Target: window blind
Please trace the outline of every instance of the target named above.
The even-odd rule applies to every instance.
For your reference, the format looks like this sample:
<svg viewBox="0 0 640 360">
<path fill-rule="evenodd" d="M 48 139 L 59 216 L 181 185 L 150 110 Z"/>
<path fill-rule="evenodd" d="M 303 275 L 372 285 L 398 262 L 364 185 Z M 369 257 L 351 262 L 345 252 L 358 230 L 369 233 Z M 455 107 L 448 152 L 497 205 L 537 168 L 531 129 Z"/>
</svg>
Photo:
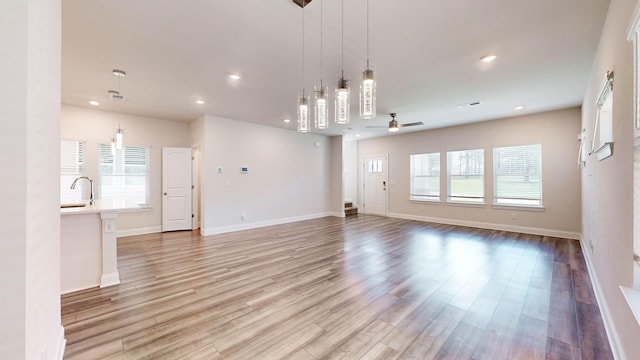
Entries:
<svg viewBox="0 0 640 360">
<path fill-rule="evenodd" d="M 494 196 L 496 204 L 515 205 L 529 205 L 538 206 L 542 204 L 542 179 L 541 174 L 542 170 L 541 161 L 542 148 L 541 144 L 530 145 L 494 148 Z"/>
<path fill-rule="evenodd" d="M 61 156 L 60 163 L 61 168 L 60 171 L 61 175 L 60 184 L 60 199 L 61 203 L 69 203 L 80 202 L 85 197 L 89 196 L 85 194 L 86 184 L 85 180 L 78 182 L 74 190 L 69 189 L 72 183 L 78 176 L 83 176 L 85 171 L 84 166 L 85 144 L 84 142 L 73 140 L 61 140 L 61 147 L 60 152 Z"/>
<path fill-rule="evenodd" d="M 634 147 L 634 163 L 633 167 L 634 177 L 634 210 L 633 219 L 634 217 L 633 226 L 634 231 L 633 244 L 634 260 L 640 264 L 640 146 Z"/>
<path fill-rule="evenodd" d="M 149 190 L 149 147 L 139 146 L 129 146 L 125 145 L 122 150 L 112 151 L 111 144 L 99 144 L 99 160 L 100 198 L 107 200 L 117 198 L 124 198 L 137 204 L 148 204 Z"/>
<path fill-rule="evenodd" d="M 440 199 L 440 153 L 426 153 L 424 154 L 414 154 L 410 156 L 410 200 L 427 200 L 435 201 Z"/>
<path fill-rule="evenodd" d="M 472 150 L 451 151 L 447 153 L 448 175 L 448 200 L 452 201 L 471 202 L 480 203 L 484 202 L 484 149 L 476 149 Z"/>
</svg>

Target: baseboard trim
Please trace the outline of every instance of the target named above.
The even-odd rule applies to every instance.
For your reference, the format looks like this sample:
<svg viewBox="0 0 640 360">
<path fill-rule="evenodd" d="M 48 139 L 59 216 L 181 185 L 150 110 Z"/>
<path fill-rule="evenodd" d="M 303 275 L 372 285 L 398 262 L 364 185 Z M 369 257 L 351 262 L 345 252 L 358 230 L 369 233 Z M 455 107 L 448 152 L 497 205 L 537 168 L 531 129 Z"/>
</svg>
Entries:
<svg viewBox="0 0 640 360">
<path fill-rule="evenodd" d="M 490 223 L 463 220 L 442 218 L 431 217 L 398 213 L 387 213 L 388 217 L 436 223 L 485 229 L 504 231 L 546 236 L 579 240 L 580 238 L 580 234 L 575 232 L 529 227 Z"/>
<path fill-rule="evenodd" d="M 609 307 L 599 282 L 591 259 L 591 255 L 588 250 L 588 246 L 584 242 L 584 240 L 581 236 L 580 241 L 581 247 L 593 289 L 604 324 L 605 330 L 613 355 L 615 359 L 624 359 L 623 352 L 623 348 L 617 330 L 613 324 L 613 320 L 608 309 Z"/>
<path fill-rule="evenodd" d="M 139 228 L 133 229 L 117 230 L 116 236 L 119 237 L 128 236 L 141 235 L 161 232 L 163 227 L 159 226 L 152 226 L 154 227 Z"/>
<path fill-rule="evenodd" d="M 62 325 L 59 328 L 57 345 L 56 354 L 57 354 L 56 359 L 61 360 L 63 360 L 65 350 L 66 346 L 66 342 L 64 328 Z"/>
<path fill-rule="evenodd" d="M 257 228 L 301 221 L 331 216 L 341 217 L 339 213 L 327 212 L 319 213 L 299 216 L 284 218 L 241 224 L 201 229 L 201 234 L 204 236 L 219 234 L 243 230 L 253 229 Z"/>
<path fill-rule="evenodd" d="M 101 277 L 100 288 L 102 288 L 115 285 L 120 284 L 119 272 L 115 270 L 115 272 L 104 274 L 103 273 Z"/>
</svg>

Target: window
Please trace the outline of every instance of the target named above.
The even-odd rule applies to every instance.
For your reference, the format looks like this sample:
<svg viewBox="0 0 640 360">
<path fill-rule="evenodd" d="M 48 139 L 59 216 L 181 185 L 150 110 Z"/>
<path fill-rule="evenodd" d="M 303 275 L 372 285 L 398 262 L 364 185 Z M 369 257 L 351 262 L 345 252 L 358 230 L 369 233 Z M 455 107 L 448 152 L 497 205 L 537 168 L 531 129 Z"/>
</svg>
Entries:
<svg viewBox="0 0 640 360">
<path fill-rule="evenodd" d="M 78 177 L 84 175 L 84 151 L 85 146 L 84 142 L 72 140 L 61 140 L 61 159 L 60 164 L 61 168 L 60 191 L 60 199 L 61 203 L 68 203 L 81 202 L 85 194 L 86 181 L 79 181 L 75 189 L 71 191 L 70 187 L 73 181 Z"/>
<path fill-rule="evenodd" d="M 425 201 L 440 201 L 440 153 L 427 153 L 425 154 L 414 154 L 410 156 L 410 200 Z"/>
<path fill-rule="evenodd" d="M 107 200 L 117 198 L 124 198 L 137 204 L 148 204 L 149 190 L 149 148 L 141 146 L 124 146 L 122 150 L 112 152 L 111 144 L 99 144 L 99 167 L 100 199 Z"/>
<path fill-rule="evenodd" d="M 530 145 L 494 148 L 494 204 L 499 205 L 542 206 L 542 181 L 541 174 L 542 170 L 541 159 L 542 147 L 540 143 L 534 145 Z"/>
<path fill-rule="evenodd" d="M 595 153 L 598 160 L 603 160 L 612 155 L 612 150 L 611 145 L 613 142 L 613 72 L 607 71 L 600 93 L 596 101 L 597 111 L 594 127 L 591 153 Z"/>
<path fill-rule="evenodd" d="M 477 149 L 473 150 L 453 151 L 447 153 L 448 179 L 448 201 L 457 202 L 484 203 L 484 149 Z"/>
<path fill-rule="evenodd" d="M 382 173 L 382 160 L 368 160 L 368 172 L 371 173 Z"/>
</svg>

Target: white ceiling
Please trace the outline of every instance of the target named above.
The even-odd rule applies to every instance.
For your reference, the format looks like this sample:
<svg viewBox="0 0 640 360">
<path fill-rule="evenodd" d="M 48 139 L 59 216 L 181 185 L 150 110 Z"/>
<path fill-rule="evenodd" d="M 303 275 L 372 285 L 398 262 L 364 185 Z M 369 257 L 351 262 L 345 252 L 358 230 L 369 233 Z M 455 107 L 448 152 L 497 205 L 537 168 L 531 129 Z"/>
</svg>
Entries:
<svg viewBox="0 0 640 360">
<path fill-rule="evenodd" d="M 332 122 L 329 130 L 315 130 L 319 134 L 369 137 L 388 135 L 386 129 L 364 129 L 368 125 L 387 125 L 389 112 L 396 112 L 400 123 L 424 121 L 425 125 L 401 129 L 401 133 L 569 107 L 581 104 L 592 63 L 610 0 L 401 0 L 370 0 L 370 60 L 377 77 L 377 119 L 361 120 L 358 116 L 358 83 L 366 64 L 366 0 L 345 0 L 344 5 L 344 72 L 352 81 L 351 124 L 340 126 Z M 302 9 L 289 0 L 63 0 L 62 103 L 88 107 L 91 99 L 100 101 L 99 109 L 180 121 L 190 121 L 206 114 L 295 130 L 296 98 L 302 87 Z M 305 9 L 305 88 L 308 93 L 320 80 L 320 7 L 323 11 L 323 76 L 332 93 L 341 68 L 341 0 L 313 0 Z M 107 92 L 118 89 L 127 99 L 121 103 L 110 102 Z M 128 76 L 120 82 L 110 72 L 115 68 L 125 70 Z M 492 63 L 481 63 L 480 56 L 493 53 L 499 57 Z M 480 100 L 481 105 L 459 109 L 456 105 Z M 236 72 L 243 77 L 235 82 L 226 76 Z M 518 113 L 512 110 L 518 104 L 526 108 Z M 197 99 L 207 101 L 204 105 L 194 104 Z M 292 120 L 288 125 L 283 122 L 286 117 Z"/>
</svg>

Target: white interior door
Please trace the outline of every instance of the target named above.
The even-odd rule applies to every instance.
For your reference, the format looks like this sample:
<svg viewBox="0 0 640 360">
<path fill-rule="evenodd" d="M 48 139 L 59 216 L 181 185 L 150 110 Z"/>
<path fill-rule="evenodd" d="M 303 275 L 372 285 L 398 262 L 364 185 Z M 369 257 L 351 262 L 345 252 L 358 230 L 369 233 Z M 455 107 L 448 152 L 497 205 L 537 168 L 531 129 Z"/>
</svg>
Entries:
<svg viewBox="0 0 640 360">
<path fill-rule="evenodd" d="M 162 150 L 162 189 L 163 193 L 162 208 L 162 231 L 189 230 L 192 228 L 192 159 L 191 148 L 184 148 L 164 147 Z"/>
<path fill-rule="evenodd" d="M 387 215 L 387 174 L 387 160 L 386 156 L 377 156 L 364 158 L 364 169 L 363 173 L 364 183 L 364 213 L 382 215 Z"/>
</svg>

